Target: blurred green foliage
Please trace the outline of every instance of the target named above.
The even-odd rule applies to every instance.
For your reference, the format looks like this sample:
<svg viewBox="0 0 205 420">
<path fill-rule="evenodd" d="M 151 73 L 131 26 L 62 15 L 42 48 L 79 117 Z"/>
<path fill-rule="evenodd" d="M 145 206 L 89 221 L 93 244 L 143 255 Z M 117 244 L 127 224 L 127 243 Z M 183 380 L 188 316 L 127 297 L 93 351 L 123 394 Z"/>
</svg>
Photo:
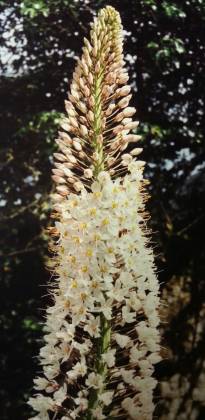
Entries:
<svg viewBox="0 0 205 420">
<path fill-rule="evenodd" d="M 168 380 L 176 373 L 181 377 L 191 374 L 189 389 L 182 399 L 176 416 L 171 418 L 178 420 L 186 412 L 187 400 L 192 398 L 192 388 L 196 386 L 198 376 L 197 363 L 204 361 L 204 332 L 197 338 L 196 325 L 201 325 L 202 310 L 204 303 L 204 270 L 205 266 L 203 233 L 204 229 L 204 192 L 205 188 L 204 141 L 204 126 L 205 80 L 204 63 L 205 41 L 204 34 L 205 0 L 158 1 L 154 0 L 99 0 L 33 0 L 0 1 L 0 48 L 1 62 L 0 87 L 1 149 L 0 153 L 1 187 L 0 197 L 1 219 L 1 313 L 2 345 L 0 394 L 2 402 L 1 420 L 23 420 L 29 417 L 29 409 L 24 403 L 31 391 L 33 376 L 39 369 L 36 357 L 41 343 L 42 333 L 43 309 L 50 302 L 45 288 L 50 276 L 45 267 L 48 256 L 47 246 L 48 238 L 46 228 L 51 224 L 49 194 L 52 188 L 50 173 L 58 123 L 64 110 L 64 102 L 77 57 L 80 53 L 84 36 L 89 32 L 89 22 L 100 7 L 110 4 L 119 9 L 125 30 L 125 58 L 134 90 L 132 101 L 137 108 L 140 125 L 139 131 L 143 134 L 143 158 L 148 162 L 146 173 L 151 182 L 149 187 L 152 198 L 149 203 L 156 246 L 157 263 L 163 292 L 172 298 L 170 321 L 164 332 L 165 347 L 170 347 L 171 357 L 160 364 L 156 372 L 161 381 Z M 205 418 L 204 404 L 194 400 L 191 409 L 193 419 L 201 420 Z M 158 404 L 156 415 L 161 419 L 169 415 L 170 399 L 165 403 Z M 185 287 L 189 298 L 186 302 L 183 298 Z"/>
<path fill-rule="evenodd" d="M 177 5 L 176 3 L 172 3 L 165 1 L 163 1 L 162 4 L 162 8 L 163 8 L 166 15 L 167 16 L 171 18 L 185 18 L 186 16 L 186 15 L 182 8 Z"/>
</svg>

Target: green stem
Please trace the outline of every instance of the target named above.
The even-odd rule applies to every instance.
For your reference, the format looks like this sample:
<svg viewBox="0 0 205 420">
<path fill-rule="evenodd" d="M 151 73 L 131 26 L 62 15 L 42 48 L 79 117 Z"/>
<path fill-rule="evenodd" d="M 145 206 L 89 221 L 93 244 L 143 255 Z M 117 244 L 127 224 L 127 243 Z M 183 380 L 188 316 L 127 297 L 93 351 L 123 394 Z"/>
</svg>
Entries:
<svg viewBox="0 0 205 420">
<path fill-rule="evenodd" d="M 98 158 L 95 163 L 94 170 L 94 177 L 97 178 L 97 176 L 101 170 L 103 170 L 104 165 L 103 164 L 103 144 L 100 144 L 98 140 L 100 135 L 102 134 L 102 102 L 101 97 L 102 83 L 104 74 L 105 73 L 101 71 L 98 75 L 96 75 L 94 86 L 94 93 L 93 91 L 95 103 L 94 108 L 94 109 L 93 138 L 92 144 L 93 144 L 94 151 L 98 153 Z"/>
<path fill-rule="evenodd" d="M 98 158 L 95 163 L 94 170 L 94 178 L 96 179 L 100 171 L 104 170 L 104 165 L 103 144 L 98 141 L 99 137 L 102 133 L 102 98 L 101 100 L 102 83 L 104 75 L 104 71 L 100 71 L 96 76 L 94 85 L 94 89 L 93 93 L 95 101 L 94 110 L 93 135 L 92 143 L 94 151 L 98 153 Z M 103 389 L 100 390 L 101 394 L 106 388 L 107 368 L 107 364 L 103 361 L 102 356 L 110 347 L 111 335 L 111 328 L 110 323 L 105 317 L 102 312 L 100 315 L 100 327 L 101 335 L 96 341 L 97 355 L 95 364 L 94 368 L 96 373 L 101 375 L 103 380 Z M 96 408 L 99 402 L 99 390 L 92 389 L 90 393 L 88 409 L 86 420 L 93 420 L 92 409 Z"/>
<path fill-rule="evenodd" d="M 103 380 L 103 389 L 101 389 L 101 394 L 106 388 L 107 366 L 105 362 L 103 361 L 102 356 L 109 348 L 110 346 L 111 335 L 111 331 L 110 322 L 106 319 L 102 313 L 101 312 L 100 319 L 100 323 L 101 333 L 100 338 L 96 340 L 97 352 L 97 358 L 95 366 L 95 371 L 96 373 L 101 375 Z M 90 394 L 88 410 L 89 410 L 87 415 L 86 420 L 93 420 L 93 418 L 91 410 L 97 407 L 98 403 L 98 390 L 93 389 Z"/>
</svg>

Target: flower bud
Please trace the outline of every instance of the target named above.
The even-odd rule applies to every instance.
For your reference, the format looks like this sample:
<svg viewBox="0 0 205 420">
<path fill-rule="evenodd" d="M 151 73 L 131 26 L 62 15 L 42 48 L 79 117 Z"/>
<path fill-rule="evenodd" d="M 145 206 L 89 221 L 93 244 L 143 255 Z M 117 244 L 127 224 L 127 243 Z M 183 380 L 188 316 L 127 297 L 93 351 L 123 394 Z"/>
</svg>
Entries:
<svg viewBox="0 0 205 420">
<path fill-rule="evenodd" d="M 65 179 L 57 175 L 52 175 L 52 177 L 51 177 L 57 184 L 61 184 L 65 183 Z"/>
<path fill-rule="evenodd" d="M 123 110 L 123 115 L 126 119 L 126 117 L 130 117 L 134 115 L 136 113 L 136 109 L 133 107 L 128 107 Z"/>
<path fill-rule="evenodd" d="M 63 162 L 67 160 L 66 156 L 62 154 L 58 153 L 54 153 L 53 155 L 58 161 Z"/>
<path fill-rule="evenodd" d="M 136 142 L 142 139 L 142 136 L 140 135 L 128 134 L 130 135 L 123 136 L 123 140 L 127 141 L 128 142 L 132 142 L 130 143 Z"/>
<path fill-rule="evenodd" d="M 58 169 L 52 169 L 52 172 L 54 175 L 63 176 L 64 172 L 62 170 Z"/>
<path fill-rule="evenodd" d="M 131 91 L 131 87 L 128 85 L 124 86 L 122 88 L 118 88 L 116 91 L 116 95 L 119 97 L 123 96 L 127 96 L 130 92 Z"/>
<path fill-rule="evenodd" d="M 67 158 L 69 162 L 73 163 L 77 163 L 77 159 L 70 153 L 71 154 L 67 155 Z"/>
<path fill-rule="evenodd" d="M 138 127 L 139 123 L 139 121 L 133 121 L 135 122 L 130 122 L 127 124 L 125 124 L 125 129 L 132 130 Z"/>
<path fill-rule="evenodd" d="M 64 185 L 63 186 L 61 185 L 58 186 L 57 184 L 56 190 L 63 196 L 67 196 L 69 192 L 68 188 Z"/>
<path fill-rule="evenodd" d="M 85 178 L 89 178 L 88 179 L 93 177 L 93 171 L 90 169 L 86 169 L 85 168 L 84 173 Z"/>
<path fill-rule="evenodd" d="M 80 134 L 84 137 L 86 137 L 88 135 L 88 131 L 86 126 L 82 125 L 80 127 Z"/>
<path fill-rule="evenodd" d="M 129 153 L 133 156 L 137 156 L 144 150 L 141 148 L 135 148 Z"/>
<path fill-rule="evenodd" d="M 80 151 L 82 150 L 82 147 L 80 143 L 81 142 L 73 141 L 73 146 L 75 150 Z"/>
<path fill-rule="evenodd" d="M 127 73 L 122 74 L 124 73 L 120 74 L 117 79 L 117 82 L 120 84 L 128 83 L 127 82 L 129 79 L 129 77 Z"/>
<path fill-rule="evenodd" d="M 129 154 L 123 154 L 122 157 L 122 159 L 123 165 L 125 165 L 123 164 L 127 165 L 133 160 L 132 156 Z"/>
<path fill-rule="evenodd" d="M 74 189 L 78 192 L 80 192 L 84 187 L 82 183 L 83 182 L 78 181 L 73 184 Z"/>
<path fill-rule="evenodd" d="M 120 108 L 124 108 L 128 106 L 130 100 L 132 95 L 128 95 L 127 97 L 123 98 L 118 102 L 117 106 Z"/>
<path fill-rule="evenodd" d="M 63 169 L 63 173 L 68 177 L 71 177 L 73 175 L 72 171 L 68 168 L 64 167 Z"/>
</svg>

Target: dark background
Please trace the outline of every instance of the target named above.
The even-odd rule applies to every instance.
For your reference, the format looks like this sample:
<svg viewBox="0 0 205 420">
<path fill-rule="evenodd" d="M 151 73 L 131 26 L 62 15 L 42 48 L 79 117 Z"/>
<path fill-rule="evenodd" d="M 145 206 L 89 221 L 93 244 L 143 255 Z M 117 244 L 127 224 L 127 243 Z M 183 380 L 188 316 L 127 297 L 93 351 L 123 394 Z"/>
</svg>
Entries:
<svg viewBox="0 0 205 420">
<path fill-rule="evenodd" d="M 146 175 L 151 183 L 149 187 L 152 198 L 149 202 L 156 258 L 163 298 L 162 313 L 163 353 L 164 359 L 155 370 L 161 384 L 156 393 L 156 417 L 162 419 L 205 420 L 205 351 L 205 300 L 204 217 L 205 163 L 204 159 L 205 43 L 205 0 L 160 1 L 150 0 L 83 1 L 77 0 L 44 0 L 4 1 L 0 0 L 0 52 L 2 59 L 0 82 L 1 149 L 0 153 L 1 181 L 0 203 L 1 213 L 0 255 L 2 261 L 0 302 L 1 314 L 1 379 L 0 392 L 2 403 L 0 414 L 1 420 L 25 420 L 32 414 L 24 403 L 32 391 L 32 380 L 38 371 L 37 355 L 41 344 L 42 332 L 43 309 L 47 303 L 46 290 L 49 274 L 45 267 L 48 257 L 46 228 L 50 223 L 50 213 L 49 194 L 52 188 L 50 174 L 54 144 L 59 118 L 64 110 L 64 102 L 77 57 L 80 53 L 84 36 L 88 34 L 90 22 L 98 9 L 108 4 L 117 8 L 121 15 L 125 33 L 125 56 L 133 89 L 133 103 L 137 108 L 137 116 L 140 121 L 139 131 L 142 135 L 143 157 L 147 162 Z"/>
</svg>

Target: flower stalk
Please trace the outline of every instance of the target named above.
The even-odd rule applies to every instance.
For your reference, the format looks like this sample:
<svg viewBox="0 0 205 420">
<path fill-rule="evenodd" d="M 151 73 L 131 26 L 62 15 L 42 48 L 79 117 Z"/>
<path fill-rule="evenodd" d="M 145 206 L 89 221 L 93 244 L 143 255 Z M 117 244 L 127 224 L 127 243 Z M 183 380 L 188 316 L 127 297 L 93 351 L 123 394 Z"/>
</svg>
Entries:
<svg viewBox="0 0 205 420">
<path fill-rule="evenodd" d="M 95 369 L 97 374 L 101 375 L 102 379 L 103 386 L 101 389 L 101 393 L 105 390 L 107 381 L 107 367 L 106 363 L 102 360 L 102 355 L 108 351 L 110 347 L 111 335 L 111 329 L 110 322 L 106 319 L 102 313 L 101 312 L 100 319 L 100 326 L 101 332 L 100 337 L 97 341 L 96 345 L 98 350 L 97 349 L 96 365 Z M 92 410 L 96 408 L 99 402 L 98 394 L 98 390 L 93 390 L 90 396 L 90 399 L 88 407 L 88 413 L 87 420 L 91 420 L 93 419 Z"/>
<path fill-rule="evenodd" d="M 145 190 L 146 182 L 143 178 L 144 162 L 136 159 L 143 149 L 136 147 L 129 153 L 124 152 L 128 145 L 139 140 L 140 136 L 131 132 L 138 127 L 138 122 L 131 119 L 136 109 L 128 105 L 131 98 L 127 72 L 124 66 L 122 28 L 120 17 L 116 10 L 109 6 L 100 11 L 92 26 L 89 40 L 84 40 L 83 54 L 75 69 L 68 99 L 65 103 L 67 115 L 62 121 L 59 136 L 56 140 L 60 151 L 54 154 L 55 164 L 53 179 L 57 185 L 53 198 L 57 221 L 51 231 L 55 237 L 55 283 L 52 292 L 54 305 L 47 309 L 45 328 L 45 343 L 40 352 L 40 361 L 44 375 L 34 380 L 38 393 L 28 401 L 37 413 L 33 420 L 75 419 L 84 420 L 118 419 L 151 420 L 154 411 L 153 396 L 156 380 L 152 377 L 154 366 L 160 359 L 159 352 L 160 348 L 158 327 L 159 287 L 155 273 L 153 253 L 149 245 L 149 232 L 146 225 L 147 215 L 145 211 L 146 194 Z"/>
</svg>

